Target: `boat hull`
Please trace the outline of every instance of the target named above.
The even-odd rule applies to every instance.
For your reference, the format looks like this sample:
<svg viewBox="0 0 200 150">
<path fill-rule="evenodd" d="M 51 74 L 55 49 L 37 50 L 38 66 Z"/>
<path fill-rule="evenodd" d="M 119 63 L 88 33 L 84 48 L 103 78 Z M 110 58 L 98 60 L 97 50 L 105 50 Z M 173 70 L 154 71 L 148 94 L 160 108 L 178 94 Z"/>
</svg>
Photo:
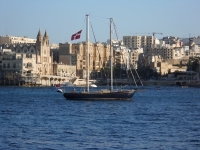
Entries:
<svg viewBox="0 0 200 150">
<path fill-rule="evenodd" d="M 98 92 L 94 93 L 63 93 L 64 97 L 68 100 L 131 100 L 135 92 L 135 90 L 131 90 L 131 91 L 116 92 L 102 93 Z"/>
</svg>

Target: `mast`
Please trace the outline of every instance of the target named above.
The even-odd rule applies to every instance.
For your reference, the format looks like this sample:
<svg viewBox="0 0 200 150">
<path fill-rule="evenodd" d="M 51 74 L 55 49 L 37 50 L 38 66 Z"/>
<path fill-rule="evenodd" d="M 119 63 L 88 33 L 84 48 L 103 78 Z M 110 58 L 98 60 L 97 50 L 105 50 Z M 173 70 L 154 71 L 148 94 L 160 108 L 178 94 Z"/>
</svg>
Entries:
<svg viewBox="0 0 200 150">
<path fill-rule="evenodd" d="M 112 42 L 112 23 L 113 19 L 111 17 L 110 19 L 110 69 L 111 73 L 110 80 L 111 84 L 110 82 L 110 90 L 112 93 L 113 89 L 113 57 Z"/>
<path fill-rule="evenodd" d="M 86 91 L 89 92 L 89 16 L 87 13 L 86 18 L 87 21 L 85 22 L 87 22 L 86 29 L 87 32 L 86 37 L 87 50 L 86 51 L 86 69 L 87 67 L 86 72 L 86 83 L 87 87 Z"/>
</svg>

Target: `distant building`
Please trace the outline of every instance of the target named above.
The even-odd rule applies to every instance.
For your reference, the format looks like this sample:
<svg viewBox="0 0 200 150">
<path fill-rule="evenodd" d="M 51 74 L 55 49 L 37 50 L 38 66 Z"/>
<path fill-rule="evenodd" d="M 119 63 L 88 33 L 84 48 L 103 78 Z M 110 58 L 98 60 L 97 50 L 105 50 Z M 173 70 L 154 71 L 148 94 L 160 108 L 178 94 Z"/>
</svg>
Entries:
<svg viewBox="0 0 200 150">
<path fill-rule="evenodd" d="M 36 39 L 32 39 L 25 36 L 23 37 L 14 36 L 10 36 L 6 35 L 7 36 L 0 36 L 0 44 L 16 44 L 31 43 L 36 43 Z"/>
<path fill-rule="evenodd" d="M 65 65 L 61 63 L 54 63 L 53 66 L 53 74 L 57 76 L 67 77 L 71 78 L 75 78 L 76 76 L 76 66 L 72 65 Z"/>
<path fill-rule="evenodd" d="M 68 65 L 75 65 L 76 67 L 76 75 L 81 78 L 85 78 L 86 77 L 85 74 L 87 68 L 86 67 L 86 63 L 87 63 L 86 59 L 87 55 L 87 44 L 86 42 L 74 43 L 73 44 L 66 42 L 68 43 L 59 43 L 59 63 L 62 63 Z M 110 49 L 108 44 L 104 43 L 93 43 L 89 42 L 89 68 L 91 76 L 91 77 L 98 73 L 101 69 L 103 67 L 107 67 L 109 62 Z"/>
<path fill-rule="evenodd" d="M 112 43 L 113 49 L 113 55 L 114 59 L 115 67 L 125 70 L 128 70 L 130 67 L 130 59 L 129 52 L 130 54 L 130 49 L 129 49 L 124 46 L 122 41 L 114 41 L 113 39 Z"/>
<path fill-rule="evenodd" d="M 50 53 L 49 38 L 47 34 L 47 32 L 45 32 L 44 36 L 42 36 L 40 31 L 39 30 L 37 37 L 36 43 L 19 43 L 5 44 L 1 46 L 1 64 L 2 68 L 1 69 L 1 73 L 4 79 L 10 80 L 8 81 L 13 81 L 16 75 L 17 77 L 18 75 L 18 81 L 20 76 L 20 82 L 24 83 L 31 82 L 40 82 L 37 80 L 40 80 L 39 76 L 44 75 L 48 75 L 52 74 L 53 69 L 52 66 L 52 58 Z"/>
<path fill-rule="evenodd" d="M 125 46 L 130 49 L 139 48 L 143 48 L 144 55 L 145 57 L 148 56 L 151 49 L 154 45 L 155 38 L 153 37 L 155 36 L 123 36 L 123 41 Z"/>
<path fill-rule="evenodd" d="M 164 36 L 162 40 L 165 42 L 166 45 L 170 45 L 172 47 L 182 47 L 183 43 L 179 37 L 170 36 L 166 36 L 165 38 Z"/>
<path fill-rule="evenodd" d="M 140 59 L 141 54 L 143 54 L 143 48 L 134 48 L 136 49 L 131 49 L 130 54 L 130 67 L 132 68 L 135 67 L 133 68 L 138 69 L 138 62 Z"/>
<path fill-rule="evenodd" d="M 50 50 L 52 57 L 53 55 L 53 62 L 58 63 L 59 63 L 59 45 L 57 44 L 53 44 L 50 46 Z"/>
</svg>

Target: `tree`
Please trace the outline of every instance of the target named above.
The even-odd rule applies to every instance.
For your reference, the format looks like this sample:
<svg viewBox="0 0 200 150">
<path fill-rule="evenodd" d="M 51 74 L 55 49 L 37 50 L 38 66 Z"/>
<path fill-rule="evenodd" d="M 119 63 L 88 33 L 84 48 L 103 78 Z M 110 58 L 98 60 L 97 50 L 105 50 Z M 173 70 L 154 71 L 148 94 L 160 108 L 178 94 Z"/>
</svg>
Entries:
<svg viewBox="0 0 200 150">
<path fill-rule="evenodd" d="M 192 70 L 198 72 L 199 70 L 199 59 L 195 59 L 192 63 L 191 66 Z"/>
</svg>

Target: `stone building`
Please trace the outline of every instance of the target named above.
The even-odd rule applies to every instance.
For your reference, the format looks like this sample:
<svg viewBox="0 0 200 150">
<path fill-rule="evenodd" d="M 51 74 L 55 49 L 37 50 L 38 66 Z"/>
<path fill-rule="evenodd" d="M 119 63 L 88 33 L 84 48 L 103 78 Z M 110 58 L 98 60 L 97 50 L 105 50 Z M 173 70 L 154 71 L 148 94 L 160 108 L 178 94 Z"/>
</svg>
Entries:
<svg viewBox="0 0 200 150">
<path fill-rule="evenodd" d="M 42 36 L 40 31 L 39 31 L 37 36 L 36 43 L 19 43 L 5 44 L 1 46 L 1 59 L 2 57 L 1 64 L 2 68 L 1 69 L 1 74 L 4 81 L 4 82 L 8 82 L 5 80 L 9 80 L 9 82 L 13 82 L 17 75 L 17 78 L 18 82 L 20 81 L 21 84 L 37 82 L 39 83 L 40 81 L 40 76 L 45 75 L 51 75 L 53 70 L 52 67 L 52 57 L 50 53 L 49 38 L 46 31 L 45 32 L 44 36 Z"/>
<path fill-rule="evenodd" d="M 76 66 L 72 65 L 67 65 L 60 63 L 53 63 L 53 75 L 65 77 L 75 78 L 76 76 Z"/>
<path fill-rule="evenodd" d="M 47 32 L 46 31 L 43 37 L 40 32 L 39 30 L 37 37 L 37 39 L 36 43 L 28 44 L 29 43 L 18 44 L 20 43 L 14 44 L 5 44 L 1 46 L 3 59 L 2 58 L 3 70 L 5 70 L 20 69 L 22 73 L 38 73 L 41 75 L 50 74 L 51 72 L 51 66 L 52 60 L 50 54 L 49 42 L 49 38 L 47 34 Z M 5 66 L 13 66 L 11 65 L 17 66 L 19 67 L 9 67 L 11 68 Z M 30 66 L 35 66 L 33 67 L 28 67 Z M 20 62 L 18 61 L 19 59 L 20 61 Z"/>
<path fill-rule="evenodd" d="M 76 75 L 81 78 L 85 78 L 86 74 L 86 67 L 87 59 L 86 61 L 87 55 L 87 43 L 85 42 L 82 42 L 78 43 L 72 43 L 74 44 L 68 43 L 59 43 L 59 60 L 64 64 L 71 65 L 75 65 L 76 67 Z M 104 43 L 95 43 L 89 42 L 89 68 L 91 77 L 98 73 L 101 69 L 103 67 L 107 67 L 109 64 L 110 47 L 108 44 Z"/>
</svg>

